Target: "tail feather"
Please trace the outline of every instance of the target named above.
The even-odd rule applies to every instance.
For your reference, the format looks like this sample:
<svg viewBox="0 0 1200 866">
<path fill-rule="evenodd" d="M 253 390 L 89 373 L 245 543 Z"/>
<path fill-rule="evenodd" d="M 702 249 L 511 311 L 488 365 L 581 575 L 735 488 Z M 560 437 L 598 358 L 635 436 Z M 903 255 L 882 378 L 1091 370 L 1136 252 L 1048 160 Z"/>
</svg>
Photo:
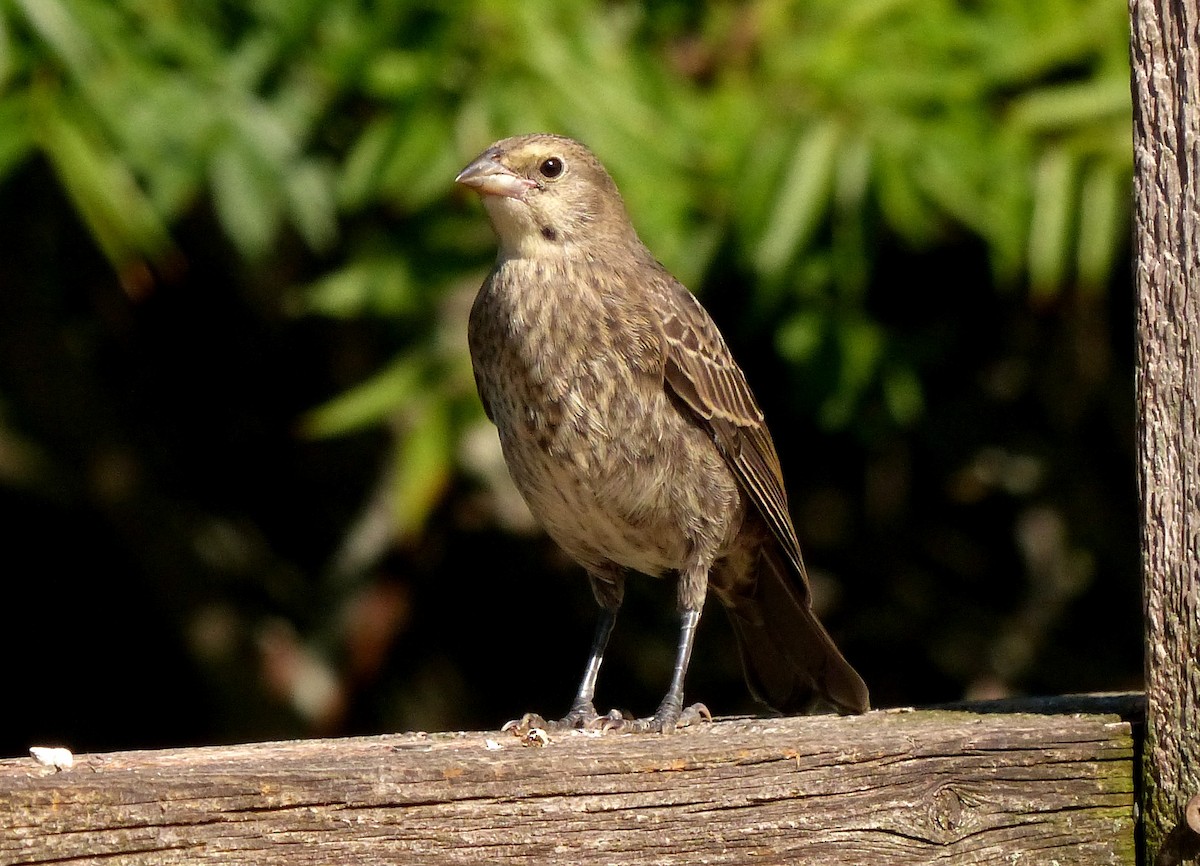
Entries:
<svg viewBox="0 0 1200 866">
<path fill-rule="evenodd" d="M 813 612 L 807 593 L 799 593 L 792 568 L 774 542 L 763 544 L 756 574 L 741 586 L 752 591 L 721 595 L 733 626 L 747 683 L 755 697 L 774 709 L 787 713 L 815 711 L 827 704 L 840 713 L 853 714 L 869 710 L 868 691 L 862 679 L 845 659 Z"/>
</svg>

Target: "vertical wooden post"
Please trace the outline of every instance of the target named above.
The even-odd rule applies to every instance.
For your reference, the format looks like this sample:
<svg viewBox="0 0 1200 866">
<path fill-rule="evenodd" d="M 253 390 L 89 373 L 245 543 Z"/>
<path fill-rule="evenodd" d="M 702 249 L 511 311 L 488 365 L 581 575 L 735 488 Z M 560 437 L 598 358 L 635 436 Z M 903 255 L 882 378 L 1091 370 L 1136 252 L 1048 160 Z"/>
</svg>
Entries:
<svg viewBox="0 0 1200 866">
<path fill-rule="evenodd" d="M 1200 793 L 1200 176 L 1200 8 L 1197 0 L 1131 0 L 1136 218 L 1135 237 L 1138 320 L 1139 482 L 1142 506 L 1142 538 L 1146 639 L 1147 726 L 1143 762 L 1143 812 L 1147 864 L 1200 863 L 1200 835 L 1189 824 L 1200 800 L 1188 800 Z"/>
</svg>

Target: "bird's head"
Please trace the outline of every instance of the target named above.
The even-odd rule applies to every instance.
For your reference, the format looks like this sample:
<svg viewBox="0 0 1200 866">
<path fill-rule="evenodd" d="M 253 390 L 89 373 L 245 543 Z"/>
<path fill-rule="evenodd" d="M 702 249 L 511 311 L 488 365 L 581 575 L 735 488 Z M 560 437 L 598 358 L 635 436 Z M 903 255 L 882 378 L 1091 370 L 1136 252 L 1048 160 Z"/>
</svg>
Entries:
<svg viewBox="0 0 1200 866">
<path fill-rule="evenodd" d="M 459 173 L 455 181 L 480 193 L 499 242 L 501 258 L 557 256 L 567 254 L 585 244 L 592 251 L 602 252 L 607 245 L 639 243 L 614 182 L 595 156 L 583 145 L 571 139 L 549 134 L 530 134 L 497 141 Z"/>
</svg>

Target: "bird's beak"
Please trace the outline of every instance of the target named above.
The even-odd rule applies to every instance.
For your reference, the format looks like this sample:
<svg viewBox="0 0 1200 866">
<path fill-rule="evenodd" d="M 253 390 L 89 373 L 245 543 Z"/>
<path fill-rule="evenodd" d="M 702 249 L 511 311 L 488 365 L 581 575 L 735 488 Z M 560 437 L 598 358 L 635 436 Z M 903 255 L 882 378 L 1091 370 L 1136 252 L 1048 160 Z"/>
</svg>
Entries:
<svg viewBox="0 0 1200 866">
<path fill-rule="evenodd" d="M 481 195 L 503 196 L 520 200 L 528 190 L 537 186 L 536 182 L 517 175 L 504 165 L 485 153 L 465 167 L 456 177 L 455 182 L 474 189 Z"/>
</svg>

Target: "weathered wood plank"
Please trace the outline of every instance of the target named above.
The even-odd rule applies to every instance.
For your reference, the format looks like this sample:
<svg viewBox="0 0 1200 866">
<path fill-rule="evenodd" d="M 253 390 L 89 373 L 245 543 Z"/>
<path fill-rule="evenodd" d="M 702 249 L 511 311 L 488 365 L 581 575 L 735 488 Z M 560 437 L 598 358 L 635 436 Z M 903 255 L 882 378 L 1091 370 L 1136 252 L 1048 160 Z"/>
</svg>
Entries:
<svg viewBox="0 0 1200 866">
<path fill-rule="evenodd" d="M 1130 0 L 1135 172 L 1134 183 L 1137 310 L 1138 481 L 1142 510 L 1141 533 L 1146 643 L 1146 682 L 1148 705 L 1142 801 L 1147 862 L 1159 864 L 1200 863 L 1200 838 L 1184 819 L 1186 802 L 1200 792 L 1200 671 L 1196 653 L 1200 642 L 1200 449 L 1200 110 L 1200 0 Z"/>
<path fill-rule="evenodd" d="M 562 734 L 540 749 L 503 734 L 417 734 L 76 757 L 75 768 L 59 773 L 28 758 L 0 760 L 0 864 L 120 862 L 130 864 L 436 864 L 685 863 L 710 864 L 798 862 L 916 864 L 946 863 L 1133 864 L 1133 744 L 1128 723 L 1113 715 L 1007 715 L 922 711 L 862 716 L 721 721 L 669 737 Z"/>
</svg>

